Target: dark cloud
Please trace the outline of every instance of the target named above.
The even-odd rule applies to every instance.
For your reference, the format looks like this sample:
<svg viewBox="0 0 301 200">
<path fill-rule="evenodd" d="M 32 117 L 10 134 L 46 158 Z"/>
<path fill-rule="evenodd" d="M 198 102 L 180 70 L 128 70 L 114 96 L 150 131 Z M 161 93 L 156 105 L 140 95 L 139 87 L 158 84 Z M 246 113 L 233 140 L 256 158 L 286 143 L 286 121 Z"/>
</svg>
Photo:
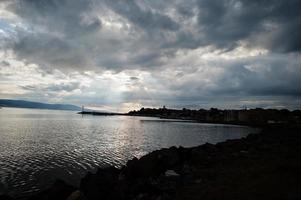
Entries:
<svg viewBox="0 0 301 200">
<path fill-rule="evenodd" d="M 1 61 L 1 65 L 4 66 L 10 66 L 10 63 L 6 61 Z"/>
<path fill-rule="evenodd" d="M 76 82 L 70 82 L 70 83 L 54 84 L 46 87 L 45 89 L 49 91 L 63 91 L 70 92 L 80 88 L 80 83 Z"/>
<path fill-rule="evenodd" d="M 21 88 L 28 91 L 35 92 L 47 93 L 58 92 L 71 92 L 77 89 L 81 89 L 80 84 L 79 82 L 69 82 L 67 83 L 59 83 L 43 85 L 30 85 L 18 86 Z"/>
<path fill-rule="evenodd" d="M 130 77 L 130 80 L 135 81 L 139 80 L 139 78 L 137 77 Z"/>
<path fill-rule="evenodd" d="M 278 52 L 299 52 L 301 47 L 300 31 L 301 27 L 301 16 L 299 10 L 301 4 L 299 0 L 281 1 L 277 0 L 263 1 L 231 0 L 192 0 L 187 2 L 179 1 L 173 2 L 169 1 L 161 2 L 157 1 L 147 2 L 129 1 L 87 0 L 18 0 L 8 6 L 10 10 L 20 17 L 28 29 L 19 31 L 18 38 L 13 44 L 13 49 L 19 57 L 35 63 L 58 67 L 75 67 L 79 68 L 95 66 L 119 71 L 125 68 L 155 67 L 162 66 L 165 57 L 172 56 L 180 49 L 195 49 L 201 47 L 212 46 L 216 49 L 231 50 L 242 44 L 253 47 L 259 47 Z M 130 26 L 126 25 L 117 32 L 101 32 L 103 25 L 102 21 L 104 16 L 110 18 L 113 13 L 121 17 L 122 23 L 128 22 Z M 196 23 L 191 22 L 196 18 Z"/>
<path fill-rule="evenodd" d="M 18 0 L 14 3 L 10 4 L 8 8 L 20 17 L 21 21 L 24 25 L 25 29 L 18 29 L 17 38 L 14 42 L 11 47 L 17 56 L 30 62 L 53 68 L 84 68 L 88 65 L 91 58 L 91 44 L 88 38 L 92 35 L 97 33 L 101 28 L 101 21 L 96 16 L 88 14 L 92 8 L 91 1 L 75 0 L 77 1 L 68 0 L 28 0 L 20 1 Z"/>
<path fill-rule="evenodd" d="M 129 70 L 148 72 L 150 77 L 142 78 L 136 74 L 130 75 L 127 84 L 134 90 L 121 92 L 121 97 L 128 101 L 155 99 L 159 102 L 169 101 L 184 105 L 214 101 L 218 98 L 228 98 L 229 102 L 235 98 L 242 101 L 246 98 L 260 97 L 268 101 L 270 96 L 300 99 L 301 92 L 300 83 L 301 71 L 300 65 L 301 37 L 301 0 L 187 0 L 165 1 L 155 0 L 151 1 L 111 0 L 16 0 L 10 2 L 6 8 L 18 17 L 13 20 L 0 22 L 0 37 L 0 46 L 3 51 L 12 51 L 17 60 L 27 63 L 37 64 L 42 69 L 41 73 L 48 74 L 56 69 L 67 73 L 74 72 L 110 70 L 117 73 Z M 31 91 L 44 89 L 50 92 L 56 92 L 60 91 L 71 92 L 80 87 L 80 83 L 76 82 L 71 84 L 33 85 L 19 86 L 24 90 Z M 250 52 L 256 50 L 264 52 L 252 56 Z M 229 59 L 224 59 L 223 55 L 232 52 Z M 238 48 L 244 49 L 239 55 L 235 55 Z M 203 56 L 205 54 L 212 54 L 210 59 Z M 2 62 L 5 69 L 9 67 Z M 170 76 L 163 75 L 170 72 Z"/>
<path fill-rule="evenodd" d="M 300 27 L 301 17 L 299 10 L 301 6 L 301 2 L 298 0 L 284 1 L 286 0 L 254 1 L 243 0 L 237 1 L 221 0 L 199 0 L 198 3 L 199 12 L 198 17 L 198 21 L 200 29 L 204 34 L 203 41 L 207 44 L 214 44 L 218 47 L 225 48 L 232 48 L 238 45 L 238 42 L 243 41 L 248 42 L 251 46 L 253 41 L 258 45 L 273 51 L 289 52 L 300 51 L 300 45 L 301 39 L 296 36 L 300 34 L 301 26 Z M 263 37 L 268 41 L 264 42 L 260 39 Z"/>
<path fill-rule="evenodd" d="M 88 57 L 85 53 L 85 51 L 78 46 L 78 44 L 56 37 L 49 36 L 48 34 L 40 34 L 36 35 L 26 35 L 20 39 L 17 43 L 14 44 L 13 49 L 17 56 L 23 59 L 27 59 L 27 60 L 42 66 L 48 65 L 52 68 L 72 68 L 85 67 L 88 63 Z"/>
<path fill-rule="evenodd" d="M 23 85 L 19 86 L 21 88 L 25 90 L 33 91 L 38 89 L 38 87 L 34 85 L 28 85 L 22 86 Z"/>
<path fill-rule="evenodd" d="M 129 21 L 143 29 L 155 33 L 154 31 L 162 31 L 167 30 L 174 31 L 178 29 L 179 29 L 179 25 L 169 17 L 159 12 L 152 10 L 148 9 L 144 9 L 144 10 L 135 2 L 137 1 L 127 0 L 119 0 L 115 1 L 105 0 L 106 4 L 111 8 L 117 13 L 123 16 L 129 20 Z"/>
<path fill-rule="evenodd" d="M 187 48 L 193 49 L 204 46 L 213 46 L 218 49 L 231 50 L 239 46 L 243 43 L 247 46 L 264 48 L 274 52 L 281 52 L 285 53 L 292 52 L 300 52 L 301 48 L 301 40 L 299 36 L 301 28 L 301 16 L 299 10 L 301 3 L 299 0 L 284 1 L 286 0 L 255 1 L 241 0 L 197 0 L 184 5 L 180 4 L 177 8 L 179 15 L 189 16 L 191 21 L 197 15 L 197 24 L 191 32 L 185 25 L 181 26 L 180 30 L 176 32 L 176 38 L 170 42 L 163 42 L 164 47 L 173 48 Z M 192 12 L 196 7 L 198 12 Z M 191 12 L 184 12 L 188 10 Z"/>
<path fill-rule="evenodd" d="M 183 16 L 188 17 L 193 17 L 195 13 L 194 13 L 190 3 L 189 2 L 187 3 L 183 2 L 183 3 L 177 5 L 176 8 L 178 13 Z"/>
<path fill-rule="evenodd" d="M 65 38 L 79 37 L 84 34 L 88 34 L 91 32 L 98 30 L 101 26 L 101 21 L 94 16 L 89 16 L 89 11 L 91 11 L 92 7 L 91 1 L 79 0 L 74 1 L 70 0 L 22 0 L 17 2 L 16 4 L 11 4 L 10 7 L 13 11 L 27 22 L 32 23 L 33 26 L 38 26 L 46 29 L 45 31 L 55 32 L 64 34 L 61 36 Z"/>
<path fill-rule="evenodd" d="M 265 96 L 270 97 L 289 96 L 292 98 L 301 98 L 301 71 L 300 58 L 293 56 L 287 58 L 276 54 L 276 58 L 268 57 L 258 57 L 246 60 L 240 60 L 229 63 L 225 62 L 221 64 L 227 68 L 220 76 L 213 78 L 215 86 L 209 89 L 208 95 L 218 97 L 226 96 L 243 97 L 261 97 Z M 294 58 L 295 62 L 289 62 L 289 60 Z"/>
<path fill-rule="evenodd" d="M 301 81 L 299 77 L 301 76 L 300 66 L 289 64 L 285 61 L 280 59 L 272 60 L 259 58 L 258 60 L 254 60 L 241 63 L 237 63 L 229 67 L 229 69 L 220 77 L 216 81 L 217 87 L 212 89 L 212 94 L 218 96 L 224 95 L 241 96 L 290 96 L 300 98 L 301 94 Z M 254 70 L 247 67 L 252 65 L 254 66 L 258 65 L 258 69 Z M 268 66 L 267 68 L 264 66 Z"/>
</svg>

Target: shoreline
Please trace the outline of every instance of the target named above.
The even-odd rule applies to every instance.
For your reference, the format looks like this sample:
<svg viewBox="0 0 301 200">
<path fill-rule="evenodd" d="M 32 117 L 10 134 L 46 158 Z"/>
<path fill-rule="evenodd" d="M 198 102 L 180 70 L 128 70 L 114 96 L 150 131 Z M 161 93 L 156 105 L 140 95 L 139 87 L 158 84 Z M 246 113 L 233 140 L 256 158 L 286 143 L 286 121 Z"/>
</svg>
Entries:
<svg viewBox="0 0 301 200">
<path fill-rule="evenodd" d="M 77 112 L 77 114 L 85 115 L 100 116 L 123 116 L 142 117 L 157 118 L 162 120 L 166 119 L 166 122 L 174 122 L 172 121 L 179 122 L 200 123 L 215 124 L 234 125 L 243 126 L 247 126 L 257 128 L 263 128 L 274 126 L 297 126 L 301 129 L 301 125 L 299 123 L 281 122 L 267 123 L 269 122 L 259 122 L 253 121 L 255 122 L 249 121 L 235 121 L 215 120 L 202 120 L 193 118 L 177 117 L 168 116 L 162 115 L 150 115 L 142 114 L 124 113 L 111 113 L 107 112 L 87 111 L 83 111 L 81 112 Z"/>
<path fill-rule="evenodd" d="M 226 125 L 241 126 L 245 126 L 257 128 L 260 128 L 268 124 L 263 125 L 263 124 L 250 123 L 236 122 L 214 121 L 210 121 L 191 119 L 174 118 L 170 117 L 155 116 L 145 115 L 136 115 L 125 113 L 106 113 L 90 111 L 86 111 L 84 112 L 78 112 L 77 114 L 85 115 L 100 116 L 121 116 L 140 117 L 155 118 L 159 119 L 156 121 L 161 122 L 175 122 L 194 123 L 214 124 Z M 155 121 L 157 120 L 152 120 Z"/>
<path fill-rule="evenodd" d="M 24 198 L 29 200 L 42 199 L 66 199 L 70 200 L 91 199 L 210 199 L 280 199 L 297 199 L 301 197 L 301 148 L 301 137 L 300 128 L 294 127 L 273 126 L 264 128 L 260 134 L 251 134 L 244 138 L 229 140 L 213 145 L 208 143 L 195 147 L 188 148 L 178 147 L 172 147 L 152 152 L 138 159 L 134 158 L 128 161 L 126 165 L 119 169 L 112 167 L 98 170 L 96 174 L 88 173 L 81 181 L 80 187 L 76 188 L 60 180 L 56 181 L 52 187 L 33 196 Z M 0 197 L 0 199 L 13 199 L 6 197 Z"/>
</svg>

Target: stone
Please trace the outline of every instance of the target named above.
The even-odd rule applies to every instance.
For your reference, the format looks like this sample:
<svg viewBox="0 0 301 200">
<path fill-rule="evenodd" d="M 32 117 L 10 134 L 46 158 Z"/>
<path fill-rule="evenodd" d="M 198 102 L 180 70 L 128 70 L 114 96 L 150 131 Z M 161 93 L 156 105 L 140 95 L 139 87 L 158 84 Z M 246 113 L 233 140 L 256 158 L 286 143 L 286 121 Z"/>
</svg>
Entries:
<svg viewBox="0 0 301 200">
<path fill-rule="evenodd" d="M 0 200 L 13 200 L 15 199 L 7 195 L 0 195 Z"/>
<path fill-rule="evenodd" d="M 77 191 L 72 192 L 66 200 L 86 200 L 86 199 L 83 194 L 80 190 L 75 190 Z"/>
<path fill-rule="evenodd" d="M 165 176 L 170 177 L 174 176 L 178 176 L 180 175 L 173 170 L 168 170 L 165 172 Z"/>
<path fill-rule="evenodd" d="M 80 185 L 80 189 L 82 190 L 84 194 L 87 199 L 112 199 L 112 195 L 113 196 L 117 195 L 113 193 L 116 191 L 114 190 L 115 186 L 118 181 L 119 174 L 120 172 L 117 168 L 113 167 L 107 167 L 109 168 L 98 169 L 97 173 L 96 174 L 88 173 L 82 180 Z"/>
<path fill-rule="evenodd" d="M 56 180 L 54 184 L 48 189 L 37 194 L 30 198 L 28 199 L 31 200 L 50 200 L 54 199 L 59 200 L 66 200 L 72 192 L 76 190 L 76 188 L 72 186 L 67 184 L 65 181 L 61 180 Z"/>
</svg>

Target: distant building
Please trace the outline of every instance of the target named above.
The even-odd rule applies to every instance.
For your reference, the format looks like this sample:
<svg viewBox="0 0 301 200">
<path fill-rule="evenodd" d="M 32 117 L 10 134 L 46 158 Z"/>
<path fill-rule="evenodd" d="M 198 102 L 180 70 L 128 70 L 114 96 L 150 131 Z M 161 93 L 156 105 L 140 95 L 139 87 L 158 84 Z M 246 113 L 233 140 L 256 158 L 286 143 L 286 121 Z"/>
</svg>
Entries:
<svg viewBox="0 0 301 200">
<path fill-rule="evenodd" d="M 248 110 L 239 110 L 238 113 L 238 121 L 243 122 L 248 122 L 249 121 L 249 117 L 247 111 Z"/>
<path fill-rule="evenodd" d="M 238 121 L 239 118 L 239 114 L 237 113 L 240 113 L 236 110 L 225 110 L 224 113 L 224 121 L 227 122 L 234 122 Z"/>
</svg>

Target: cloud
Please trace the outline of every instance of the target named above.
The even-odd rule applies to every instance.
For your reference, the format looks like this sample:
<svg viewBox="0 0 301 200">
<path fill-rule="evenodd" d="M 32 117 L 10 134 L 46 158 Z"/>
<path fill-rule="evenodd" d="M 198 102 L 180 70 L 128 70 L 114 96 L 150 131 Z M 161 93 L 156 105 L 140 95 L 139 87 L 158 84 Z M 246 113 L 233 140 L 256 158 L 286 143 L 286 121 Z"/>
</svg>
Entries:
<svg viewBox="0 0 301 200">
<path fill-rule="evenodd" d="M 178 24 L 169 17 L 158 11 L 150 9 L 147 8 L 148 5 L 138 4 L 137 1 L 125 0 L 120 0 L 114 1 L 106 0 L 105 3 L 113 10 L 120 15 L 121 15 L 130 21 L 130 22 L 139 27 L 143 30 L 154 33 L 166 30 L 175 31 L 179 29 L 179 24 Z"/>
<path fill-rule="evenodd" d="M 214 49 L 219 49 L 229 51 L 243 45 L 253 48 L 263 48 L 273 52 L 300 52 L 300 38 L 299 40 L 301 19 L 298 9 L 301 3 L 297 0 L 285 1 L 253 1 L 237 0 L 233 1 L 225 0 L 203 0 L 184 2 L 180 1 L 172 2 L 168 1 L 162 2 L 157 2 L 89 0 L 46 0 L 15 0 L 5 8 L 18 17 L 17 23 L 14 24 L 16 36 L 10 44 L 14 52 L 21 58 L 40 65 L 61 68 L 70 68 L 74 67 L 78 70 L 99 68 L 110 69 L 119 71 L 130 68 L 150 68 L 159 67 L 169 59 L 173 58 L 179 49 L 195 49 L 210 46 Z M 23 28 L 19 28 L 18 22 Z"/>
<path fill-rule="evenodd" d="M 137 77 L 132 76 L 131 78 L 130 76 L 130 80 L 133 81 L 138 81 L 140 79 Z"/>
<path fill-rule="evenodd" d="M 11 95 L 11 91 L 33 98 L 42 98 L 44 90 L 48 98 L 58 101 L 65 100 L 95 104 L 154 105 L 168 104 L 175 105 L 240 105 L 244 102 L 265 105 L 274 105 L 294 101 L 297 107 L 301 92 L 300 83 L 301 71 L 300 67 L 301 33 L 301 15 L 299 11 L 301 4 L 300 0 L 272 0 L 268 1 L 228 0 L 211 0 L 141 1 L 119 0 L 115 1 L 103 0 L 13 0 L 0 2 L 0 62 L 1 90 L 2 96 Z"/>
<path fill-rule="evenodd" d="M 78 82 L 69 82 L 65 83 L 59 83 L 44 85 L 37 84 L 35 85 L 30 85 L 20 86 L 22 89 L 37 92 L 35 91 L 40 90 L 43 92 L 58 92 L 62 91 L 67 92 L 71 92 L 75 90 L 80 88 L 80 83 Z"/>
<path fill-rule="evenodd" d="M 251 46 L 254 41 L 257 46 L 266 48 L 271 51 L 288 52 L 300 52 L 300 39 L 296 36 L 300 33 L 301 17 L 298 9 L 301 5 L 301 2 L 297 0 L 293 0 L 289 2 L 285 1 L 272 0 L 270 1 L 249 1 L 245 0 L 237 1 L 230 1 L 226 0 L 222 1 L 216 0 L 201 0 L 197 2 L 199 7 L 198 22 L 201 29 L 204 33 L 204 40 L 209 44 L 214 44 L 218 47 L 225 48 L 231 48 L 237 46 L 241 41 L 246 42 Z"/>
</svg>

